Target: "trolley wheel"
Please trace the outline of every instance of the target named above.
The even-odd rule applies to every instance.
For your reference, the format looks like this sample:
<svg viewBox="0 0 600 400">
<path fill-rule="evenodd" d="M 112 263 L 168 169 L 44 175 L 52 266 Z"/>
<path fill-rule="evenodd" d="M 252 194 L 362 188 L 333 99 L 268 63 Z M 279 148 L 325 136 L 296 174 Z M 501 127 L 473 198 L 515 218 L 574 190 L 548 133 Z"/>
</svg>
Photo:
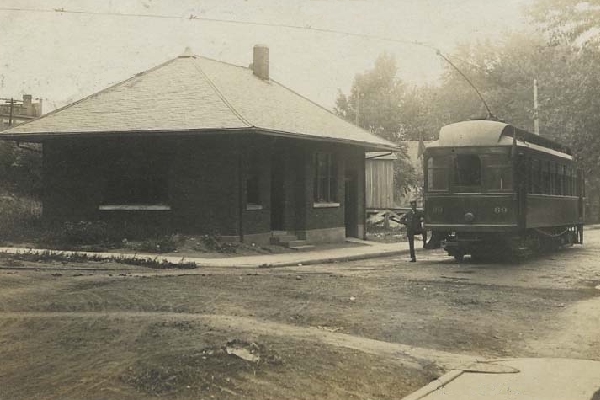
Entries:
<svg viewBox="0 0 600 400">
<path fill-rule="evenodd" d="M 471 262 L 476 263 L 482 263 L 486 261 L 487 261 L 488 258 L 487 258 L 485 253 L 481 252 L 473 252 L 472 254 L 471 252 L 470 258 Z"/>
</svg>

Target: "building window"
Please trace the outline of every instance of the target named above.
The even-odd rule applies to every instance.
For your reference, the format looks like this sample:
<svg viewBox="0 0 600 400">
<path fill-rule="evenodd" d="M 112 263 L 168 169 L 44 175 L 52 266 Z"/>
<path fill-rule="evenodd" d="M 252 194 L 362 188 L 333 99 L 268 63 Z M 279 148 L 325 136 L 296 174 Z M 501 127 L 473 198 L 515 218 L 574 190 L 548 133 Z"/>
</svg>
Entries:
<svg viewBox="0 0 600 400">
<path fill-rule="evenodd" d="M 123 144 L 117 151 L 114 160 L 109 166 L 107 185 L 103 204 L 120 205 L 148 205 L 167 204 L 169 199 L 168 186 L 168 158 L 156 147 L 151 146 Z"/>
<path fill-rule="evenodd" d="M 246 178 L 246 203 L 249 205 L 261 205 L 260 186 L 261 177 L 260 170 L 260 159 L 258 154 L 255 152 L 248 157 L 247 173 Z"/>
<path fill-rule="evenodd" d="M 314 201 L 317 203 L 333 203 L 337 202 L 337 161 L 334 154 L 327 152 L 316 152 L 314 158 L 315 162 L 314 195 Z"/>
</svg>

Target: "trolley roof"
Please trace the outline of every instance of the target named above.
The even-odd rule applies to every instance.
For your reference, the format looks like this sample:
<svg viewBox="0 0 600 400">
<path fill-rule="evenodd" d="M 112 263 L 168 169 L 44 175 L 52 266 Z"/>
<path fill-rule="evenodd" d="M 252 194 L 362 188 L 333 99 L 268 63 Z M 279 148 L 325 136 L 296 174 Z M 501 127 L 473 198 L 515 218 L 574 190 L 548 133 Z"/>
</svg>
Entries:
<svg viewBox="0 0 600 400">
<path fill-rule="evenodd" d="M 520 129 L 508 124 L 502 122 L 487 120 L 470 120 L 447 125 L 441 128 L 439 135 L 439 140 L 428 145 L 427 147 L 458 147 L 509 146 L 513 146 L 513 136 L 516 136 L 516 145 L 523 147 L 528 147 L 540 151 L 571 159 L 572 152 L 570 148 L 561 144 Z"/>
</svg>

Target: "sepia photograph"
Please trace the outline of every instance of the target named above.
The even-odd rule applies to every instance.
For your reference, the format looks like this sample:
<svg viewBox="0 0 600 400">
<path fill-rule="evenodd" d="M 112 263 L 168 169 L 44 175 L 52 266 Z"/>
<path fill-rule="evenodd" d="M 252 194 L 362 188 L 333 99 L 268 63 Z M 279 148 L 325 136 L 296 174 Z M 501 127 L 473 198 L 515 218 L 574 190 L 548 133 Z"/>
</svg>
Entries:
<svg viewBox="0 0 600 400">
<path fill-rule="evenodd" d="M 600 400 L 600 99 L 600 2 L 563 0 L 0 0 L 0 361 L 0 400 L 197 400 Z"/>
</svg>

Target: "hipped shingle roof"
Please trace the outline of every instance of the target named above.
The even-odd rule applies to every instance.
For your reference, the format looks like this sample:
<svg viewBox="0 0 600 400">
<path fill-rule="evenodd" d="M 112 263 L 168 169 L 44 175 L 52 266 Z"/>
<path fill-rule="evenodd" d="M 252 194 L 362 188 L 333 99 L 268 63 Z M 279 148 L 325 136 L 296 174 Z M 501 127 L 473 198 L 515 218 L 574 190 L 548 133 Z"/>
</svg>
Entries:
<svg viewBox="0 0 600 400">
<path fill-rule="evenodd" d="M 254 75 L 251 69 L 237 66 L 197 56 L 181 56 L 65 107 L 1 133 L 0 138 L 11 140 L 43 140 L 58 136 L 137 133 L 170 133 L 183 132 L 196 133 L 235 130 L 252 130 L 263 133 L 317 140 L 323 140 L 360 145 L 370 150 L 396 150 L 395 145 L 355 126 L 340 118 L 324 108 L 271 80 L 263 80 Z"/>
</svg>

